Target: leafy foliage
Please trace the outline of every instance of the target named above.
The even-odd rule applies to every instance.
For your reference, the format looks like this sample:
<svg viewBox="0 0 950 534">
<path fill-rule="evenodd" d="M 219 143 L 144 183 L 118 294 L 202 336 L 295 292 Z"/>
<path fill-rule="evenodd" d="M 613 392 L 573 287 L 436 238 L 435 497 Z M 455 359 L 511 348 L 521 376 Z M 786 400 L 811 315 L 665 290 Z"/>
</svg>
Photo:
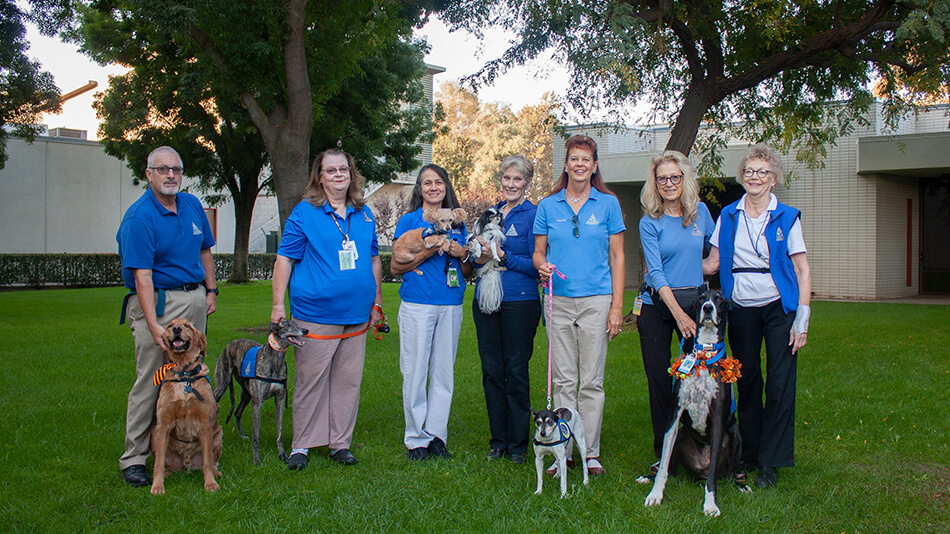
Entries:
<svg viewBox="0 0 950 534">
<path fill-rule="evenodd" d="M 60 111 L 60 93 L 54 82 L 51 74 L 41 70 L 39 63 L 32 60 L 26 55 L 30 45 L 25 41 L 26 30 L 23 24 L 26 15 L 17 7 L 15 0 L 0 0 L 0 170 L 4 167 L 7 158 L 6 149 L 6 138 L 11 135 L 22 137 L 31 142 L 40 131 L 38 120 L 43 113 Z"/>
<path fill-rule="evenodd" d="M 553 0 L 539 3 L 527 0 L 470 0 L 444 3 L 443 17 L 456 27 L 476 30 L 483 25 L 503 26 L 519 35 L 504 56 L 488 63 L 474 79 L 488 84 L 508 66 L 522 63 L 551 48 L 572 69 L 575 80 L 566 99 L 581 121 L 597 110 L 608 109 L 617 123 L 629 115 L 624 111 L 639 103 L 650 104 L 650 121 L 671 121 L 673 127 L 667 148 L 689 153 L 698 135 L 717 138 L 700 139 L 707 168 L 715 168 L 715 150 L 732 138 L 768 142 L 812 165 L 819 165 L 826 145 L 859 125 L 875 95 L 883 99 L 891 126 L 914 105 L 929 98 L 946 99 L 950 80 L 950 3 L 946 0 L 856 0 L 852 1 L 784 0 L 730 1 L 698 0 Z"/>
<path fill-rule="evenodd" d="M 527 106 L 515 114 L 509 106 L 496 103 L 481 103 L 475 94 L 454 82 L 447 82 L 441 86 L 436 105 L 436 135 L 433 145 L 433 161 L 448 170 L 461 201 L 493 202 L 497 197 L 499 164 L 507 156 L 519 154 L 528 158 L 535 166 L 535 176 L 527 195 L 535 203 L 546 194 L 551 180 L 553 128 L 556 124 L 554 113 L 557 108 L 550 94 L 546 94 L 542 102 L 534 106 Z"/>
</svg>

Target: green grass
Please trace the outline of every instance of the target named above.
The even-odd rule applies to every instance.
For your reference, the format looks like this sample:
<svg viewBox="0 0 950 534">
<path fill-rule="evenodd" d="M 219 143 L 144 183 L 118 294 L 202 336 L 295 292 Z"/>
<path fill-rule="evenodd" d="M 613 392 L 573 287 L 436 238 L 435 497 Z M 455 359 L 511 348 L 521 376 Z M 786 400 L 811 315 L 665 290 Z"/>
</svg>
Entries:
<svg viewBox="0 0 950 534">
<path fill-rule="evenodd" d="M 950 311 L 944 306 L 815 302 L 808 345 L 799 356 L 796 468 L 780 470 L 778 487 L 742 495 L 732 484 L 720 485 L 720 519 L 702 515 L 702 488 L 678 476 L 669 482 L 662 506 L 646 509 L 642 503 L 650 488 L 633 481 L 652 462 L 648 403 L 636 332 L 624 332 L 609 345 L 602 452 L 607 474 L 582 487 L 577 470 L 570 473 L 570 499 L 559 500 L 556 480 L 548 478 L 543 496 L 534 496 L 535 466 L 483 461 L 488 435 L 469 294 L 459 347 L 449 439 L 453 460 L 411 464 L 405 458 L 400 374 L 398 369 L 397 286 L 387 284 L 383 292 L 393 331 L 381 341 L 369 341 L 354 448 L 362 464 L 347 469 L 330 461 L 325 450 L 314 451 L 307 470 L 292 473 L 276 458 L 272 402 L 265 408 L 262 435 L 263 466 L 252 465 L 249 442 L 237 437 L 233 421 L 226 426 L 220 492 L 205 493 L 199 474 L 172 474 L 166 481 L 167 495 L 153 498 L 146 489 L 127 487 L 118 476 L 117 458 L 122 453 L 126 397 L 134 375 L 132 338 L 127 328 L 117 324 L 122 288 L 2 292 L 0 300 L 0 531 L 129 532 L 644 532 L 945 532 L 950 530 L 950 362 Z M 229 340 L 243 337 L 264 338 L 242 329 L 264 326 L 269 317 L 270 283 L 223 287 L 218 311 L 209 320 L 209 365 Z M 540 328 L 531 367 L 534 406 L 545 405 L 546 338 Z M 285 443 L 290 444 L 290 414 L 286 414 Z"/>
</svg>

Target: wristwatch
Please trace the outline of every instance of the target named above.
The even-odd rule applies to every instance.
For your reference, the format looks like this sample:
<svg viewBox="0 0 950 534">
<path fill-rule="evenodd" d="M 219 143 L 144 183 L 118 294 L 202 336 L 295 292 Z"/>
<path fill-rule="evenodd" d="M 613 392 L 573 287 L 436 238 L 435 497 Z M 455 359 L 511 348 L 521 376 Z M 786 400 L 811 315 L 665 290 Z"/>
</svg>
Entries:
<svg viewBox="0 0 950 534">
<path fill-rule="evenodd" d="M 219 295 L 220 291 L 220 289 L 216 287 L 215 288 L 207 289 L 206 288 L 207 293 L 216 294 L 214 295 Z"/>
</svg>

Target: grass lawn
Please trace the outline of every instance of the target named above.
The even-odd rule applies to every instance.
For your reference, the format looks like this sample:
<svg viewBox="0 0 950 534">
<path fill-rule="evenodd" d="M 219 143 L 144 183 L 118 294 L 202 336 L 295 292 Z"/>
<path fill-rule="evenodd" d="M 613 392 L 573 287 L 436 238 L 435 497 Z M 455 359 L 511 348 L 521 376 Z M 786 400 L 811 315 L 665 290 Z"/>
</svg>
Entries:
<svg viewBox="0 0 950 534">
<path fill-rule="evenodd" d="M 670 479 L 662 505 L 648 509 L 642 504 L 651 487 L 634 483 L 652 461 L 648 400 L 636 332 L 624 332 L 611 343 L 608 356 L 602 454 L 607 473 L 584 487 L 578 470 L 571 470 L 569 499 L 559 500 L 558 483 L 548 478 L 543 496 L 532 496 L 536 482 L 532 455 L 527 465 L 483 461 L 489 437 L 468 291 L 458 354 L 449 441 L 453 460 L 409 464 L 402 441 L 404 426 L 398 358 L 397 285 L 386 284 L 383 298 L 393 331 L 381 341 L 369 340 L 354 450 L 361 464 L 346 468 L 330 461 L 325 450 L 312 450 L 310 464 L 303 472 L 291 472 L 276 458 L 273 401 L 265 407 L 262 434 L 263 466 L 252 465 L 249 441 L 238 438 L 233 421 L 226 425 L 220 492 L 205 493 L 199 473 L 169 475 L 165 496 L 153 497 L 146 488 L 129 488 L 119 479 L 117 459 L 123 448 L 126 397 L 134 378 L 133 340 L 126 326 L 117 325 L 122 288 L 1 292 L 0 302 L 0 531 L 27 532 L 582 532 L 945 532 L 950 531 L 950 361 L 950 310 L 945 306 L 815 302 L 807 347 L 800 353 L 795 468 L 779 470 L 779 486 L 743 495 L 730 483 L 720 485 L 721 518 L 703 516 L 701 487 L 681 477 Z M 209 319 L 209 362 L 211 366 L 228 341 L 245 336 L 264 341 L 258 329 L 269 321 L 270 283 L 260 282 L 238 286 L 223 285 L 218 312 Z M 547 341 L 540 327 L 531 368 L 533 406 L 544 407 Z M 285 445 L 290 447 L 290 413 L 286 414 Z"/>
</svg>

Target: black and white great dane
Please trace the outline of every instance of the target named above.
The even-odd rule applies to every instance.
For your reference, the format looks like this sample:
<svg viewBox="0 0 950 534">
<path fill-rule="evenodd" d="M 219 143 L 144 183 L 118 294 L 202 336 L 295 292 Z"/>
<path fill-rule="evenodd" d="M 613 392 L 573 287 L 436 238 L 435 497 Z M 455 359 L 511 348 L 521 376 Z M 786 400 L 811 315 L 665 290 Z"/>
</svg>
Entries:
<svg viewBox="0 0 950 534">
<path fill-rule="evenodd" d="M 733 410 L 732 384 L 739 376 L 739 363 L 725 354 L 725 337 L 728 303 L 719 291 L 711 290 L 703 293 L 696 304 L 697 333 L 692 353 L 679 358 L 670 369 L 675 378 L 672 393 L 675 413 L 664 437 L 661 457 L 652 490 L 645 500 L 645 507 L 661 504 L 668 475 L 680 467 L 697 480 L 705 479 L 704 513 L 709 516 L 720 516 L 720 511 L 716 502 L 717 478 L 733 477 L 742 492 L 752 491 L 744 482 L 744 474 L 738 472 L 741 449 L 741 440 Z M 637 482 L 648 483 L 649 477 L 640 477 Z"/>
</svg>

